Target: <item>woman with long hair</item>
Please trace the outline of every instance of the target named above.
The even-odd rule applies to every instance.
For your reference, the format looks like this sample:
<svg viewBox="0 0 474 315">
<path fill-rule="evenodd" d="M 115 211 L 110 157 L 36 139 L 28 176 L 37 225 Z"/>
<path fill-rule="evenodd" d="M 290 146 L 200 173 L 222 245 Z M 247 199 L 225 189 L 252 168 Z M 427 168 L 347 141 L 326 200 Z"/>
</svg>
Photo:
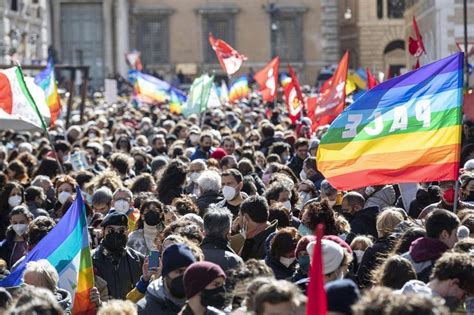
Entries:
<svg viewBox="0 0 474 315">
<path fill-rule="evenodd" d="M 174 199 L 181 196 L 184 192 L 184 186 L 186 181 L 186 177 L 188 170 L 188 166 L 179 159 L 174 159 L 168 164 L 164 170 L 158 183 L 157 193 L 159 199 L 163 204 L 167 205 L 171 205 Z"/>
</svg>

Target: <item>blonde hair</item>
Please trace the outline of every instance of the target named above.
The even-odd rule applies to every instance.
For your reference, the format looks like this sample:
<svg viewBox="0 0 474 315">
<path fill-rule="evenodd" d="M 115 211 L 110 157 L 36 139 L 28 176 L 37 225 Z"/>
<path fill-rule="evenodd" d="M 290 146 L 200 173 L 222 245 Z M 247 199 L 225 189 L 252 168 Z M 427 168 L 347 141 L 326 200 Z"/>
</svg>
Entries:
<svg viewBox="0 0 474 315">
<path fill-rule="evenodd" d="M 137 305 L 127 300 L 121 300 L 113 299 L 115 300 L 111 300 L 102 307 L 101 307 L 97 313 L 97 315 L 136 315 L 137 313 Z"/>
<path fill-rule="evenodd" d="M 373 245 L 373 242 L 369 236 L 361 235 L 356 237 L 352 240 L 352 241 L 350 245 L 351 249 L 356 250 L 356 249 L 365 250 L 369 247 Z"/>
<path fill-rule="evenodd" d="M 387 208 L 377 216 L 376 227 L 378 234 L 379 238 L 387 236 L 392 233 L 398 224 L 404 220 L 402 214 L 396 210 L 392 208 Z"/>
<path fill-rule="evenodd" d="M 35 273 L 41 276 L 41 283 L 37 283 L 37 285 L 48 289 L 52 292 L 56 292 L 59 279 L 59 276 L 57 271 L 51 264 L 47 259 L 41 259 L 37 261 L 32 261 L 27 263 L 23 276 L 29 273 Z"/>
</svg>

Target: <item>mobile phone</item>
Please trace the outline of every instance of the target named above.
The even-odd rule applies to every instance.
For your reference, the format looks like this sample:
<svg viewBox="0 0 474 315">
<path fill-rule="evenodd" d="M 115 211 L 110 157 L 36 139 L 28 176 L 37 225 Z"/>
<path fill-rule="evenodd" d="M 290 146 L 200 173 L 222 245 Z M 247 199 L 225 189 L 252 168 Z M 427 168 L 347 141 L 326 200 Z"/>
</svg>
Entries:
<svg viewBox="0 0 474 315">
<path fill-rule="evenodd" d="M 160 252 L 158 251 L 150 251 L 149 258 L 149 264 L 148 269 L 155 268 L 159 267 L 160 257 Z"/>
</svg>

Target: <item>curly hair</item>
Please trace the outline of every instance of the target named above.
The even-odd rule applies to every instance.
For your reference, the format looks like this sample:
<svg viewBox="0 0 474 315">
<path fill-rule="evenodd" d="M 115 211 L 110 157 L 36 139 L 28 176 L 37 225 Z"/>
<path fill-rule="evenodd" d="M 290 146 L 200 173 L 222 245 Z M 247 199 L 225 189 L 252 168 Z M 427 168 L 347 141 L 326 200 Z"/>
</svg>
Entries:
<svg viewBox="0 0 474 315">
<path fill-rule="evenodd" d="M 189 213 L 199 214 L 199 209 L 194 202 L 189 196 L 181 196 L 183 197 L 175 198 L 172 204 L 175 208 L 178 213 L 182 216 Z"/>
<path fill-rule="evenodd" d="M 185 182 L 188 170 L 188 166 L 184 163 L 178 159 L 174 159 L 166 166 L 164 170 L 158 183 L 157 192 L 159 196 L 164 195 L 170 190 L 175 190 L 180 189 Z"/>
<path fill-rule="evenodd" d="M 303 208 L 302 213 L 302 220 L 306 215 L 306 221 L 302 222 L 305 225 L 312 230 L 314 230 L 318 224 L 322 223 L 325 227 L 325 235 L 338 235 L 342 233 L 336 222 L 335 213 L 325 198 L 322 202 L 316 201 L 307 203 Z"/>
<path fill-rule="evenodd" d="M 161 240 L 163 240 L 170 235 L 173 234 L 182 236 L 196 243 L 196 244 L 200 244 L 203 240 L 203 236 L 201 231 L 199 227 L 193 222 L 189 220 L 184 219 L 180 219 L 172 223 L 166 227 L 163 231 L 161 235 Z"/>
<path fill-rule="evenodd" d="M 154 189 L 156 184 L 155 183 L 153 176 L 147 173 L 145 173 L 135 177 L 130 187 L 130 190 L 135 194 L 142 192 L 152 192 Z"/>
<path fill-rule="evenodd" d="M 86 190 L 90 191 L 88 192 L 93 192 L 101 187 L 108 187 L 111 191 L 115 191 L 118 189 L 123 188 L 123 183 L 122 181 L 116 172 L 109 170 L 107 170 L 96 176 L 86 185 Z"/>
</svg>

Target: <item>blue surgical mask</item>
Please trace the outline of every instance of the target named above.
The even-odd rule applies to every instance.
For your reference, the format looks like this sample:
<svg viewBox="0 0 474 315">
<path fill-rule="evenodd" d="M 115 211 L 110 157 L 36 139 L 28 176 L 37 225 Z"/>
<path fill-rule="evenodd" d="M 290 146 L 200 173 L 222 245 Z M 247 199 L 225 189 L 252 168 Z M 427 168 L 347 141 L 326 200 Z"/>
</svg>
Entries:
<svg viewBox="0 0 474 315">
<path fill-rule="evenodd" d="M 313 235 L 314 234 L 312 230 L 302 223 L 301 223 L 298 228 L 298 231 L 301 236 Z"/>
<path fill-rule="evenodd" d="M 304 274 L 308 274 L 309 270 L 310 263 L 310 259 L 309 255 L 304 255 L 298 258 L 298 262 L 300 267 L 301 272 Z"/>
</svg>

